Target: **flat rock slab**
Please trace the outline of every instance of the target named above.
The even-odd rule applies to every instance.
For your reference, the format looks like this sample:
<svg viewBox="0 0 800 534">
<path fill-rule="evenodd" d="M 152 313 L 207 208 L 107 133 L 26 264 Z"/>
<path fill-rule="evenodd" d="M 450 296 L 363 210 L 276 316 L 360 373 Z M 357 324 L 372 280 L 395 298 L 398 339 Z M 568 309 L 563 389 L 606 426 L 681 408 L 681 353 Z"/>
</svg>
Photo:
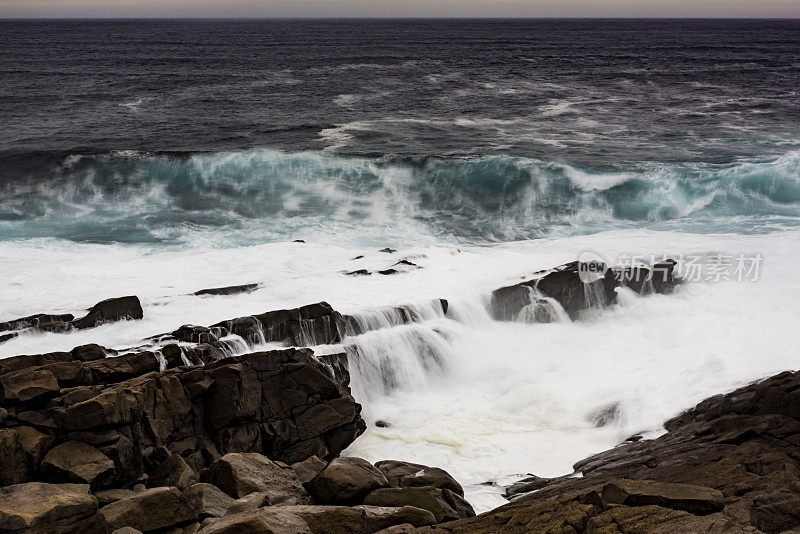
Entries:
<svg viewBox="0 0 800 534">
<path fill-rule="evenodd" d="M 724 506 L 724 496 L 719 490 L 702 486 L 645 480 L 620 479 L 605 485 L 602 490 L 602 499 L 607 504 L 617 504 L 629 506 L 640 506 L 655 505 L 667 508 L 686 511 L 698 515 L 703 515 L 721 511 Z"/>
<path fill-rule="evenodd" d="M 84 534 L 106 534 L 104 520 L 97 513 L 97 500 L 90 494 L 88 485 L 66 484 L 59 485 L 35 482 L 0 487 L 0 533 L 6 534 L 15 533 L 57 533 L 80 532 Z"/>
<path fill-rule="evenodd" d="M 42 462 L 42 473 L 55 482 L 73 482 L 90 484 L 94 485 L 102 483 L 104 479 L 109 480 L 114 472 L 114 462 L 99 450 L 83 442 L 77 441 L 69 441 L 56 446 L 48 451 Z"/>
<path fill-rule="evenodd" d="M 125 527 L 132 527 L 144 533 L 155 531 L 197 521 L 198 516 L 183 494 L 175 488 L 152 488 L 107 505 L 100 510 L 106 521 L 110 531 Z"/>
</svg>

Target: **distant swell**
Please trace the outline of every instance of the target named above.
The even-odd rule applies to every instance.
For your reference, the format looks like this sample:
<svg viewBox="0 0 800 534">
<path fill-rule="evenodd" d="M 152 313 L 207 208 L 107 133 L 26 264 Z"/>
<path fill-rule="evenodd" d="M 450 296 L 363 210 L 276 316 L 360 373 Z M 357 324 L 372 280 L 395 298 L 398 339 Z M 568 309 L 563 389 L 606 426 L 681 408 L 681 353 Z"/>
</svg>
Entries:
<svg viewBox="0 0 800 534">
<path fill-rule="evenodd" d="M 155 243 L 185 244 L 200 239 L 224 246 L 284 240 L 297 237 L 382 241 L 420 239 L 481 243 L 590 233 L 608 229 L 638 226 L 700 232 L 752 232 L 797 225 L 800 214 L 800 153 L 792 152 L 777 158 L 725 164 L 638 163 L 592 168 L 522 157 L 498 156 L 475 158 L 355 158 L 317 152 L 287 153 L 270 149 L 239 152 L 172 156 L 129 153 L 51 158 L 22 158 L 6 161 L 0 186 L 0 240 L 51 237 L 90 242 Z"/>
</svg>

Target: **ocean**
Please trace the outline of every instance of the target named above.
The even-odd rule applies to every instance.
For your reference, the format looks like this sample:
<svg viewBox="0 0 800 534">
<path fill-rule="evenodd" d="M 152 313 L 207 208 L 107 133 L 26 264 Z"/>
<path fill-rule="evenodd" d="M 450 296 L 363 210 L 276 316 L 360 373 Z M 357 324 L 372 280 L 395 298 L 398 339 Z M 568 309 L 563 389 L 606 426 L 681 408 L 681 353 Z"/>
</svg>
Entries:
<svg viewBox="0 0 800 534">
<path fill-rule="evenodd" d="M 499 485 L 529 473 L 546 476 L 569 473 L 573 462 L 636 434 L 657 435 L 664 420 L 710 395 L 800 364 L 796 345 L 800 208 L 800 22 L 731 20 L 368 20 L 358 21 L 94 20 L 90 21 L 0 21 L 0 321 L 40 312 L 76 312 L 104 298 L 136 293 L 142 300 L 145 318 L 68 333 L 27 333 L 0 345 L 0 356 L 68 349 L 89 341 L 120 349 L 187 323 L 202 324 L 321 300 L 382 327 L 345 341 L 358 347 L 362 359 L 351 363 L 352 388 L 370 428 L 347 452 L 374 460 L 394 458 L 443 467 L 463 483 L 477 512 L 502 504 Z M 613 262 L 652 255 L 676 257 L 685 280 L 673 294 L 642 297 L 623 290 L 615 307 L 548 324 L 492 321 L 485 308 L 491 290 L 537 271 L 577 259 L 588 250 Z M 691 263 L 763 258 L 749 277 L 692 275 Z M 407 325 L 381 324 L 381 306 L 414 305 L 421 320 Z M 227 297 L 195 297 L 197 288 L 259 282 L 257 292 Z M 345 276 L 345 271 L 384 269 L 405 258 L 422 268 L 389 276 Z M 613 406 L 613 422 L 597 427 L 593 414 Z M 430 302 L 441 297 L 451 304 L 446 316 Z"/>
</svg>

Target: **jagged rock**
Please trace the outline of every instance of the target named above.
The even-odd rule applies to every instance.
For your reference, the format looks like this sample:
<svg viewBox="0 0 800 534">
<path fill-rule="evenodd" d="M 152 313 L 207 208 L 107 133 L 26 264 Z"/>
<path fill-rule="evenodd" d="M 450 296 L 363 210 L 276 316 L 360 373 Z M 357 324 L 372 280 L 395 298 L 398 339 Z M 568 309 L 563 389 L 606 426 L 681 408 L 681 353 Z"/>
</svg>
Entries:
<svg viewBox="0 0 800 534">
<path fill-rule="evenodd" d="M 361 458 L 345 457 L 335 459 L 313 479 L 307 484 L 307 488 L 318 504 L 359 504 L 365 495 L 378 488 L 385 488 L 390 485 L 380 470 Z"/>
<path fill-rule="evenodd" d="M 448 489 L 463 498 L 464 493 L 462 486 L 447 472 L 439 468 L 395 460 L 378 461 L 375 465 L 385 476 L 390 485 L 396 487 L 430 486 L 442 489 Z"/>
<path fill-rule="evenodd" d="M 539 477 L 537 476 L 529 476 L 507 487 L 504 492 L 505 497 L 510 500 L 517 496 L 541 489 L 557 479 Z"/>
<path fill-rule="evenodd" d="M 720 491 L 707 487 L 694 485 L 669 483 L 647 480 L 636 480 L 620 479 L 605 485 L 602 490 L 602 498 L 605 504 L 616 504 L 630 506 L 642 506 L 653 505 L 690 512 L 696 515 L 704 515 L 721 511 L 724 506 L 724 496 Z"/>
<path fill-rule="evenodd" d="M 171 454 L 179 455 L 197 473 L 228 452 L 258 452 L 287 463 L 298 462 L 314 455 L 329 460 L 350 444 L 365 429 L 359 406 L 350 395 L 346 367 L 336 372 L 316 359 L 309 349 L 287 349 L 233 357 L 198 368 L 181 367 L 157 373 L 158 361 L 151 351 L 86 362 L 70 360 L 17 370 L 1 375 L 0 405 L 15 412 L 0 424 L 0 440 L 9 445 L 0 452 L 0 480 L 8 484 L 32 480 L 30 466 L 36 463 L 17 443 L 18 431 L 1 428 L 9 424 L 30 426 L 49 436 L 50 443 L 76 440 L 95 448 L 114 462 L 114 486 L 129 486 L 145 474 L 154 474 L 158 466 Z M 326 356 L 332 362 L 346 357 Z"/>
<path fill-rule="evenodd" d="M 404 524 L 409 524 L 416 527 L 421 527 L 436 524 L 435 516 L 429 511 L 419 508 L 411 506 L 393 507 L 386 507 L 362 505 L 354 507 L 364 510 L 365 514 L 365 533 L 371 533 L 376 532 L 392 526 Z"/>
<path fill-rule="evenodd" d="M 174 486 L 181 490 L 185 489 L 198 482 L 197 476 L 182 457 L 176 454 L 172 454 L 160 464 L 153 474 L 149 478 L 147 483 L 148 487 L 153 487 Z"/>
<path fill-rule="evenodd" d="M 25 368 L 40 366 L 52 363 L 78 361 L 92 361 L 104 358 L 108 354 L 116 354 L 116 351 L 110 350 L 94 344 L 77 346 L 69 352 L 57 352 L 41 354 L 13 356 L 8 358 L 0 359 L 0 375 L 2 375 Z"/>
<path fill-rule="evenodd" d="M 398 251 L 395 249 L 391 249 L 393 248 L 386 247 L 386 248 L 379 250 L 379 252 L 388 253 L 395 253 Z"/>
<path fill-rule="evenodd" d="M 393 268 L 388 268 L 388 269 L 376 271 L 380 274 L 383 275 L 390 275 L 399 273 L 400 271 L 397 270 Z"/>
<path fill-rule="evenodd" d="M 320 459 L 316 456 L 312 456 L 305 460 L 292 464 L 291 467 L 300 482 L 304 485 L 309 482 L 314 478 L 327 466 L 327 462 Z"/>
<path fill-rule="evenodd" d="M 306 523 L 298 516 L 287 512 L 271 510 L 270 508 L 263 508 L 257 510 L 235 514 L 218 519 L 198 531 L 203 534 L 313 534 Z"/>
<path fill-rule="evenodd" d="M 53 448 L 46 454 L 42 462 L 42 475 L 53 482 L 70 482 L 83 483 L 98 486 L 111 480 L 114 470 L 114 462 L 99 450 L 83 442 L 77 441 L 68 441 Z"/>
<path fill-rule="evenodd" d="M 3 322 L 0 322 L 0 331 L 19 330 L 38 327 L 41 323 L 58 322 L 68 322 L 73 320 L 74 316 L 71 314 L 47 314 L 41 313 L 25 317 Z"/>
<path fill-rule="evenodd" d="M 352 271 L 348 272 L 345 272 L 346 275 L 355 276 L 363 276 L 372 274 L 367 270 L 365 269 L 359 269 L 357 270 Z"/>
<path fill-rule="evenodd" d="M 136 494 L 133 490 L 127 489 L 108 489 L 95 492 L 94 494 L 98 502 L 98 506 L 102 507 L 106 505 L 132 496 Z"/>
<path fill-rule="evenodd" d="M 280 466 L 259 453 L 229 453 L 213 463 L 202 475 L 203 481 L 214 485 L 232 497 L 240 498 L 254 492 L 264 492 L 267 496 L 267 504 L 273 505 L 283 503 L 299 504 L 309 502 L 308 495 L 292 469 Z"/>
<path fill-rule="evenodd" d="M 201 521 L 208 517 L 222 517 L 231 505 L 233 505 L 236 501 L 212 484 L 202 483 L 197 483 L 183 490 L 184 495 L 187 499 L 189 503 L 196 512 Z"/>
<path fill-rule="evenodd" d="M 392 507 L 411 506 L 427 510 L 433 514 L 437 523 L 468 517 L 474 517 L 475 513 L 471 506 L 463 498 L 449 490 L 430 487 L 403 487 L 401 488 L 386 488 L 378 489 L 370 493 L 364 500 L 364 505 L 385 506 Z"/>
<path fill-rule="evenodd" d="M 88 485 L 63 484 L 59 485 L 35 482 L 0 487 L 0 534 L 21 533 L 41 533 L 64 534 L 78 532 L 85 534 L 106 534 L 106 527 L 102 517 L 97 512 L 97 500 L 90 494 Z"/>
<path fill-rule="evenodd" d="M 216 296 L 223 295 L 231 295 L 255 291 L 258 288 L 259 284 L 255 283 L 246 284 L 222 287 L 205 289 L 198 290 L 194 294 L 195 296 L 212 295 Z"/>
<path fill-rule="evenodd" d="M 151 532 L 197 521 L 197 515 L 182 493 L 175 488 L 152 488 L 104 506 L 100 511 L 107 523 L 110 530 L 126 527 L 132 527 L 144 533 Z"/>
<path fill-rule="evenodd" d="M 378 428 L 387 428 L 391 427 L 391 423 L 387 421 L 381 420 L 376 420 L 374 425 Z"/>
<path fill-rule="evenodd" d="M 70 324 L 74 327 L 80 329 L 91 328 L 103 323 L 116 321 L 124 319 L 143 319 L 143 311 L 138 297 L 134 296 L 124 296 L 126 297 L 113 298 L 104 300 L 96 304 L 89 309 L 87 315 L 79 319 L 73 320 Z"/>
</svg>

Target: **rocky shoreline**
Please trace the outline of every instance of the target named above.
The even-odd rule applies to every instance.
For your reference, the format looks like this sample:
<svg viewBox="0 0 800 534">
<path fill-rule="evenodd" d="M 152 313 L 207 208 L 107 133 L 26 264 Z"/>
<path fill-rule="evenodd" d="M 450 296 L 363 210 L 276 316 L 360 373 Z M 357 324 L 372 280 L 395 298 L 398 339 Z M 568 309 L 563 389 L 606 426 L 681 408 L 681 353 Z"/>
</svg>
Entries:
<svg viewBox="0 0 800 534">
<path fill-rule="evenodd" d="M 395 460 L 375 463 L 339 455 L 367 428 L 349 388 L 348 358 L 359 357 L 346 339 L 372 328 L 321 303 L 237 318 L 207 326 L 185 325 L 170 333 L 153 336 L 137 348 L 114 350 L 88 344 L 66 352 L 16 356 L 0 360 L 0 533 L 48 532 L 303 533 L 448 531 L 453 532 L 784 532 L 800 526 L 800 421 L 800 374 L 786 373 L 706 401 L 664 425 L 669 432 L 653 441 L 636 438 L 618 447 L 577 463 L 574 475 L 553 479 L 529 478 L 505 490 L 511 503 L 476 517 L 459 483 L 442 469 Z M 651 267 L 606 268 L 594 282 L 583 283 L 578 261 L 543 272 L 493 292 L 489 309 L 496 320 L 552 321 L 559 312 L 576 319 L 585 308 L 613 305 L 616 287 L 624 285 L 641 294 L 671 292 L 678 282 L 673 275 L 674 262 L 666 261 Z M 142 309 L 136 296 L 99 302 L 82 318 L 44 313 L 0 324 L 12 336 L 25 329 L 57 331 L 94 326 L 108 321 L 142 318 Z M 391 321 L 403 324 L 417 320 L 412 309 L 400 306 L 385 311 Z M 197 291 L 211 297 L 256 289 L 255 284 Z M 287 347 L 274 350 L 246 350 L 267 342 Z M 323 345 L 340 348 L 318 354 L 306 347 Z M 448 301 L 440 298 L 436 304 L 447 315 Z"/>
</svg>

